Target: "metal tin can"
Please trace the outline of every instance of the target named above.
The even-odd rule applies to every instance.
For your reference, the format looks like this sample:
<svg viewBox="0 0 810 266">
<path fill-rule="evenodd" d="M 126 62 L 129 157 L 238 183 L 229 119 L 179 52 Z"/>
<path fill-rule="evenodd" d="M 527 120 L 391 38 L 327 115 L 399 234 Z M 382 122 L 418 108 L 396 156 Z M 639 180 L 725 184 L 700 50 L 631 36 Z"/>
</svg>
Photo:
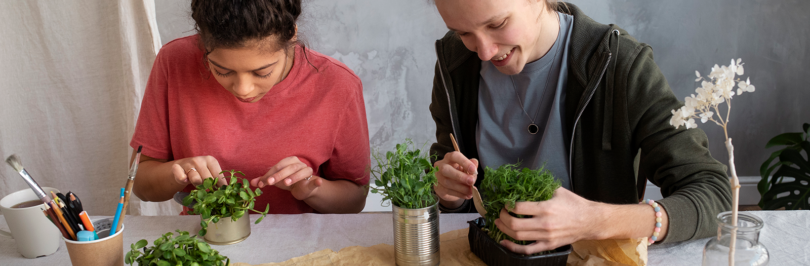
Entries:
<svg viewBox="0 0 810 266">
<path fill-rule="evenodd" d="M 397 265 L 401 266 L 412 265 L 427 265 L 432 266 L 440 264 L 439 218 L 438 203 L 425 208 L 415 209 L 408 209 L 402 208 L 392 205 L 393 211 L 395 259 Z"/>
<path fill-rule="evenodd" d="M 204 237 L 205 241 L 214 245 L 228 245 L 238 243 L 246 239 L 251 234 L 250 219 L 249 215 L 246 214 L 235 221 L 233 221 L 230 217 L 222 218 L 216 223 L 209 223 L 207 227 L 207 231 Z"/>
</svg>

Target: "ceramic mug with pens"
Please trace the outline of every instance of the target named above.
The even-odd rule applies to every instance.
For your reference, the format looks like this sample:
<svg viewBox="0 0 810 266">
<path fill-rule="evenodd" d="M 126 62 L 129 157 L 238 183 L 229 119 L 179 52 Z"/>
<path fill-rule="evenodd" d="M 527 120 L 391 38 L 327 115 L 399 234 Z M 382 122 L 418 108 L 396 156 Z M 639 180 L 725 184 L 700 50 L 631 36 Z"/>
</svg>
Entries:
<svg viewBox="0 0 810 266">
<path fill-rule="evenodd" d="M 10 233 L 0 229 L 0 235 L 13 238 L 17 247 L 18 252 L 27 258 L 35 258 L 52 254 L 57 251 L 60 242 L 61 234 L 59 230 L 50 222 L 43 212 L 44 206 L 42 202 L 31 189 L 27 188 L 7 195 L 0 200 L 0 212 L 4 217 L 8 225 Z M 51 191 L 58 193 L 57 189 L 43 186 L 43 190 L 48 193 Z"/>
</svg>

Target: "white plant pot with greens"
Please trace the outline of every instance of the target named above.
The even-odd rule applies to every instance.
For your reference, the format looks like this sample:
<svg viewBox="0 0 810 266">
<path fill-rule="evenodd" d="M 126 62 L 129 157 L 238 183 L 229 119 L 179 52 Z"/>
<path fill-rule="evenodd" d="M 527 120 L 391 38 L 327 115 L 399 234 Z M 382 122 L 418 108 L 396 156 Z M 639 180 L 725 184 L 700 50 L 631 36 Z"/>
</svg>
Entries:
<svg viewBox="0 0 810 266">
<path fill-rule="evenodd" d="M 413 143 L 408 139 L 405 143 L 396 145 L 396 150 L 387 152 L 384 158 L 378 155 L 374 156 L 378 166 L 372 172 L 376 179 L 370 192 L 381 194 L 384 202 L 390 200 L 393 214 L 395 250 L 395 260 L 397 265 L 439 265 L 440 260 L 439 245 L 439 224 L 438 197 L 432 193 L 432 188 L 437 182 L 435 175 L 436 169 L 430 164 L 430 157 L 427 152 L 422 153 L 419 149 L 412 149 Z"/>
</svg>

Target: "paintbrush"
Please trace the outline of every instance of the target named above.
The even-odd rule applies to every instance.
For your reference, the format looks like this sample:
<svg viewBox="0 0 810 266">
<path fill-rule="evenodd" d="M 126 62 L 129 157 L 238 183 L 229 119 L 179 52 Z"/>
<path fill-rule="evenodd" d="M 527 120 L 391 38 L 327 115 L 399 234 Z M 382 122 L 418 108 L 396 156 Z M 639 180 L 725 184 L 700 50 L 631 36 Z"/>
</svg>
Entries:
<svg viewBox="0 0 810 266">
<path fill-rule="evenodd" d="M 69 224 L 65 219 L 62 212 L 50 196 L 47 195 L 44 191 L 30 175 L 27 171 L 23 166 L 20 159 L 15 154 L 10 155 L 5 161 L 14 168 L 18 172 L 40 200 L 48 206 L 54 213 L 59 222 L 64 226 L 72 240 L 76 239 L 75 235 Z"/>
<path fill-rule="evenodd" d="M 125 187 L 125 192 L 123 200 L 123 207 L 119 223 L 115 231 L 120 231 L 121 227 L 128 208 L 129 199 L 131 194 L 134 181 L 137 172 L 142 149 L 143 145 L 140 145 L 135 156 L 134 160 L 129 172 L 127 181 Z"/>
<path fill-rule="evenodd" d="M 6 162 L 13 167 L 15 171 L 17 171 L 28 185 L 34 192 L 39 199 L 44 203 L 48 203 L 52 201 L 52 200 L 37 183 L 30 175 L 27 171 L 23 166 L 20 159 L 15 155 L 17 154 L 13 154 L 7 158 Z"/>
</svg>

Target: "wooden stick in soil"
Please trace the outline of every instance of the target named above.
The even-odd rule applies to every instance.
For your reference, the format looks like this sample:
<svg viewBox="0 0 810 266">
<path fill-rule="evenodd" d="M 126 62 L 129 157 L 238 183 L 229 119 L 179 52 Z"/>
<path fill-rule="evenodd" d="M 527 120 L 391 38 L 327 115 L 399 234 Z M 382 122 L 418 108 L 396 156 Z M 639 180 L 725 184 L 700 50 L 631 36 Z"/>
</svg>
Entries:
<svg viewBox="0 0 810 266">
<path fill-rule="evenodd" d="M 729 162 L 730 172 L 732 177 L 730 181 L 732 189 L 732 229 L 730 233 L 731 235 L 729 246 L 729 265 L 733 266 L 735 261 L 734 258 L 735 254 L 736 242 L 736 236 L 738 221 L 739 190 L 740 188 L 739 180 L 736 173 L 734 162 L 734 160 L 732 140 L 729 138 L 726 143 L 727 148 L 729 156 Z"/>
</svg>

